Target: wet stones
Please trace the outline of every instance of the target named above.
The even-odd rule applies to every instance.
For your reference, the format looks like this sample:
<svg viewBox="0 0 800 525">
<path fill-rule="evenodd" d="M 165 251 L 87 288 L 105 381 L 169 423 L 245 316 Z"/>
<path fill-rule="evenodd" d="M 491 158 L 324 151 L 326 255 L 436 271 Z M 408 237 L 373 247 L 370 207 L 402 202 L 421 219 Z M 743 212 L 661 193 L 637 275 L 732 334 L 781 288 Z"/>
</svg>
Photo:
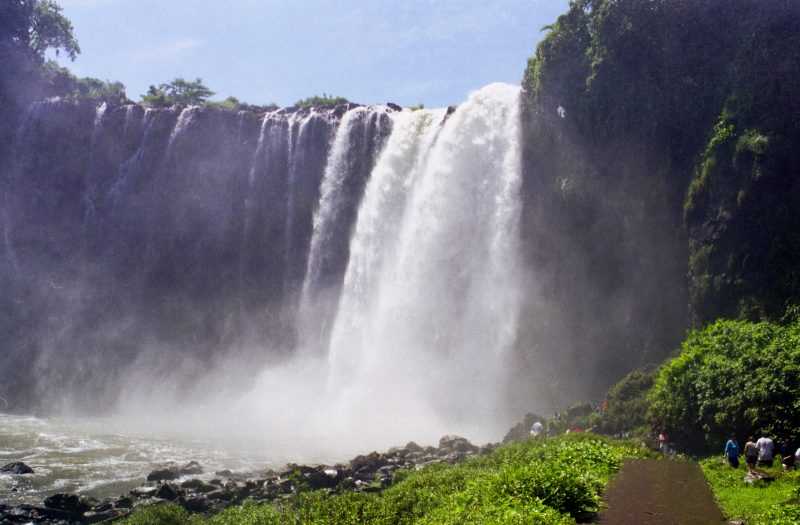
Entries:
<svg viewBox="0 0 800 525">
<path fill-rule="evenodd" d="M 65 511 L 74 514 L 80 515 L 88 511 L 92 508 L 92 501 L 74 494 L 69 494 L 59 493 L 45 498 L 43 502 L 45 507 Z"/>
<path fill-rule="evenodd" d="M 266 502 L 285 499 L 304 491 L 324 490 L 330 493 L 357 492 L 380 492 L 393 484 L 397 471 L 423 468 L 428 465 L 445 462 L 456 463 L 474 455 L 491 451 L 497 445 L 476 446 L 461 436 L 448 435 L 441 438 L 437 447 L 423 447 L 412 441 L 401 447 L 394 447 L 383 453 L 377 451 L 355 457 L 347 464 L 325 465 L 308 465 L 290 464 L 278 472 L 234 472 L 227 470 L 214 473 L 220 478 L 208 481 L 195 478 L 176 483 L 177 478 L 204 472 L 202 467 L 194 461 L 183 465 L 169 464 L 150 473 L 146 485 L 132 489 L 127 496 L 99 502 L 78 495 L 58 494 L 47 498 L 41 508 L 32 506 L 0 507 L 0 525 L 7 523 L 40 523 L 50 525 L 70 525 L 78 523 L 96 523 L 117 518 L 137 508 L 169 501 L 180 505 L 190 512 L 212 514 L 249 500 Z"/>
<path fill-rule="evenodd" d="M 31 467 L 26 464 L 22 462 L 13 462 L 8 464 L 7 464 L 0 468 L 0 472 L 7 474 L 21 475 L 32 474 L 35 472 Z"/>
<path fill-rule="evenodd" d="M 172 481 L 185 476 L 202 474 L 203 470 L 200 464 L 195 461 L 191 461 L 183 466 L 173 465 L 169 465 L 163 468 L 154 470 L 148 474 L 147 481 Z"/>
</svg>

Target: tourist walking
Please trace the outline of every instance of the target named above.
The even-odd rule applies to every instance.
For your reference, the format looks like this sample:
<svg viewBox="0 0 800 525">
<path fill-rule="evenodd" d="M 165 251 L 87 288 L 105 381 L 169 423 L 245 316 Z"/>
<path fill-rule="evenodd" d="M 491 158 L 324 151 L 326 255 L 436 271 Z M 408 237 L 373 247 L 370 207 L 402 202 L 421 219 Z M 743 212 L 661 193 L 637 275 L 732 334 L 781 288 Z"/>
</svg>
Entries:
<svg viewBox="0 0 800 525">
<path fill-rule="evenodd" d="M 758 459 L 759 451 L 753 437 L 752 436 L 748 438 L 743 450 L 748 471 L 748 472 L 752 473 L 756 465 Z"/>
<path fill-rule="evenodd" d="M 542 433 L 544 428 L 542 423 L 538 421 L 535 421 L 530 429 L 530 433 L 531 437 L 535 438 L 539 437 Z"/>
<path fill-rule="evenodd" d="M 772 439 L 766 436 L 761 436 L 756 443 L 758 450 L 758 466 L 772 466 L 774 453 L 774 443 Z"/>
<path fill-rule="evenodd" d="M 726 444 L 724 450 L 724 454 L 729 464 L 733 468 L 738 468 L 739 464 L 739 448 L 734 434 L 732 434 Z"/>
</svg>

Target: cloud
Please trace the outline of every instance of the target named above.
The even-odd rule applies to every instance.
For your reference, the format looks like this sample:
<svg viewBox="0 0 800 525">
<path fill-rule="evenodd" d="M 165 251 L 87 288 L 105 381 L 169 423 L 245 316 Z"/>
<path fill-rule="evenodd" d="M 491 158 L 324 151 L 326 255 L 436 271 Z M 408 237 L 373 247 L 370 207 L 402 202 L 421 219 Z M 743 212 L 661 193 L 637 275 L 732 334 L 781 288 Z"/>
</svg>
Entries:
<svg viewBox="0 0 800 525">
<path fill-rule="evenodd" d="M 201 40 L 188 37 L 186 38 L 181 38 L 145 47 L 134 52 L 132 57 L 135 61 L 146 62 L 168 62 L 182 57 L 200 47 L 205 43 Z"/>
</svg>

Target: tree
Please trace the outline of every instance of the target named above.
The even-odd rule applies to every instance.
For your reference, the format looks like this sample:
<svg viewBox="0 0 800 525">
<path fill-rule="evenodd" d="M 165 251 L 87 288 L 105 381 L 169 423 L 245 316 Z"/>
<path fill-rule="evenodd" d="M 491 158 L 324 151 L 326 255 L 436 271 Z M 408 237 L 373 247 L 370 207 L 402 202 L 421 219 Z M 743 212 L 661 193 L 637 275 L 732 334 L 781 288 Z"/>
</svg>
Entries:
<svg viewBox="0 0 800 525">
<path fill-rule="evenodd" d="M 181 78 L 177 78 L 171 82 L 161 84 L 157 87 L 151 84 L 146 95 L 142 95 L 142 102 L 148 105 L 160 107 L 174 105 L 204 105 L 209 97 L 213 96 L 214 92 L 204 85 L 201 78 L 198 78 L 194 81 L 188 81 Z"/>
<path fill-rule="evenodd" d="M 48 49 L 53 49 L 58 54 L 63 50 L 73 61 L 81 51 L 71 23 L 62 13 L 62 8 L 52 0 L 4 0 L 0 5 L 0 46 L 3 52 L 16 52 L 36 61 L 41 64 Z"/>
</svg>

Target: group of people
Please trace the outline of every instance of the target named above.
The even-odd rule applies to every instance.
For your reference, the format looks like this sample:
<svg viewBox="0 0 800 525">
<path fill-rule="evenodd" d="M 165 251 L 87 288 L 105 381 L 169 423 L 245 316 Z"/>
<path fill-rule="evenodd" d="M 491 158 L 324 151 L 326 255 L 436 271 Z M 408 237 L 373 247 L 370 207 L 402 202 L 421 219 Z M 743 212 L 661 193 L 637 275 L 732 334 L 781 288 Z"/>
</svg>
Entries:
<svg viewBox="0 0 800 525">
<path fill-rule="evenodd" d="M 739 448 L 735 435 L 731 435 L 725 446 L 724 455 L 731 467 L 738 468 L 740 463 L 739 458 L 743 453 L 749 473 L 753 472 L 756 466 L 772 466 L 774 462 L 775 452 L 776 446 L 774 441 L 770 438 L 766 436 L 761 437 L 756 441 L 751 435 L 745 444 L 743 449 Z M 800 447 L 793 453 L 785 444 L 779 456 L 783 467 L 785 470 L 793 469 L 800 460 Z"/>
</svg>

